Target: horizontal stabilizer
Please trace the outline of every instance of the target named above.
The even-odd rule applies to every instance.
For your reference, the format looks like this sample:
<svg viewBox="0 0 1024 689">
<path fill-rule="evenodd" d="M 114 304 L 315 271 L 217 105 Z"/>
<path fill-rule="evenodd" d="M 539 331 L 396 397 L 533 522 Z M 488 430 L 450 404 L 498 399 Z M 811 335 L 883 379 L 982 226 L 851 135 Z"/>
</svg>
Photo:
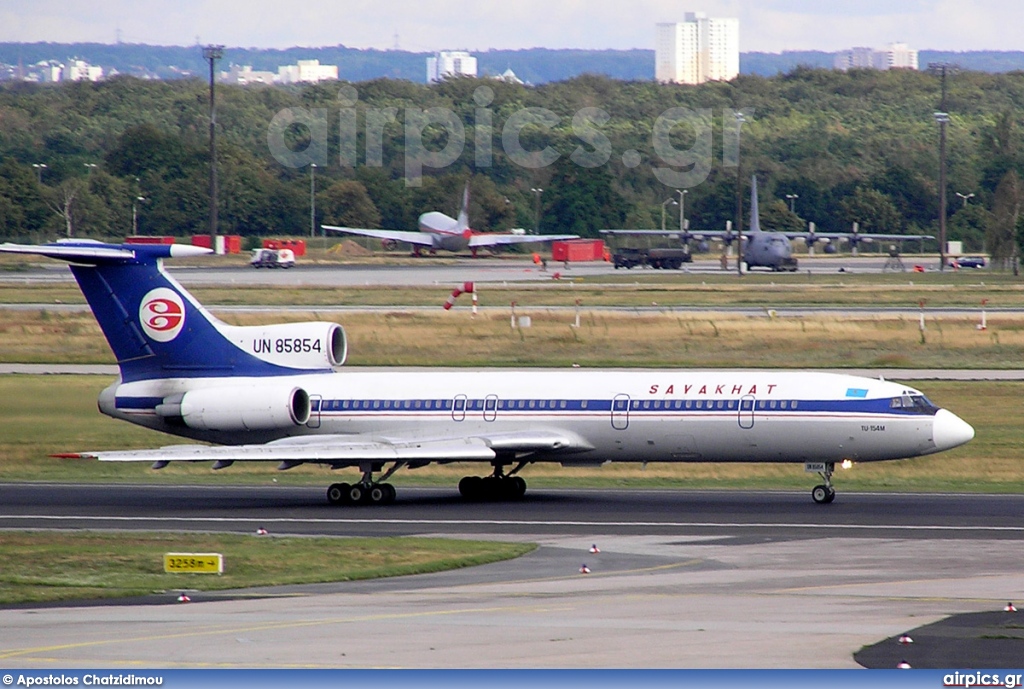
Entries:
<svg viewBox="0 0 1024 689">
<path fill-rule="evenodd" d="M 0 253 L 7 253 L 37 255 L 79 263 L 93 263 L 105 261 L 129 261 L 147 258 L 177 258 L 210 254 L 211 250 L 207 248 L 179 244 L 163 245 L 113 245 L 84 240 L 62 241 L 49 244 L 37 245 L 24 245 L 8 243 L 0 244 Z"/>
</svg>

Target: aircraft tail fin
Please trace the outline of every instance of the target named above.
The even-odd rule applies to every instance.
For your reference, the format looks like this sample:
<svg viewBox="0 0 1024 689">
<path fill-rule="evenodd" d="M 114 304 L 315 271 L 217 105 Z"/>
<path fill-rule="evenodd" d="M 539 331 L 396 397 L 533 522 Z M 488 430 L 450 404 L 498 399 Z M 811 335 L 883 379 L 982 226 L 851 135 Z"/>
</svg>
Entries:
<svg viewBox="0 0 1024 689">
<path fill-rule="evenodd" d="M 761 232 L 759 217 L 758 195 L 757 180 L 756 175 L 752 175 L 751 197 L 750 216 L 750 227 L 749 232 L 754 233 Z"/>
<path fill-rule="evenodd" d="M 469 183 L 467 182 L 464 188 L 461 205 L 457 220 L 457 231 L 461 232 L 465 230 L 469 229 L 469 218 L 468 214 L 469 202 Z"/>
<path fill-rule="evenodd" d="M 162 259 L 207 254 L 210 250 L 186 245 L 107 244 L 91 241 L 67 240 L 47 245 L 0 244 L 0 252 L 42 255 L 69 262 L 71 269 L 116 358 L 124 381 L 179 377 L 268 376 L 311 370 L 328 370 L 343 363 L 346 349 L 344 331 L 335 323 L 308 323 L 262 326 L 232 326 L 217 319 L 163 269 Z"/>
</svg>

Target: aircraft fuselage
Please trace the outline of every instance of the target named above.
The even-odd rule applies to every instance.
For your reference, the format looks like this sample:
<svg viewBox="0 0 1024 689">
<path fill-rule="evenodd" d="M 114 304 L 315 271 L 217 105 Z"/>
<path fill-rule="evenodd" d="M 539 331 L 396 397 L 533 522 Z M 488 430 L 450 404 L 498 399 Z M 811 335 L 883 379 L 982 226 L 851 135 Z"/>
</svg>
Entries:
<svg viewBox="0 0 1024 689">
<path fill-rule="evenodd" d="M 483 371 L 390 369 L 379 371 L 342 370 L 338 372 L 287 377 L 287 383 L 307 390 L 314 406 L 307 423 L 269 431 L 220 432 L 202 431 L 170 423 L 154 411 L 166 397 L 199 388 L 241 384 L 238 379 L 162 379 L 111 385 L 102 395 L 99 408 L 106 414 L 163 431 L 220 444 L 267 442 L 285 437 L 323 434 L 382 434 L 415 432 L 419 437 L 473 436 L 480 433 L 492 437 L 528 429 L 556 429 L 574 441 L 561 448 L 530 455 L 531 460 L 591 465 L 611 461 L 639 462 L 736 461 L 754 462 L 873 461 L 930 454 L 964 442 L 968 426 L 950 413 L 928 405 L 894 407 L 893 399 L 924 399 L 920 393 L 897 383 L 836 374 L 809 372 L 750 372 L 655 370 L 627 371 L 487 370 Z M 272 381 L 254 378 L 253 385 L 265 385 Z"/>
</svg>

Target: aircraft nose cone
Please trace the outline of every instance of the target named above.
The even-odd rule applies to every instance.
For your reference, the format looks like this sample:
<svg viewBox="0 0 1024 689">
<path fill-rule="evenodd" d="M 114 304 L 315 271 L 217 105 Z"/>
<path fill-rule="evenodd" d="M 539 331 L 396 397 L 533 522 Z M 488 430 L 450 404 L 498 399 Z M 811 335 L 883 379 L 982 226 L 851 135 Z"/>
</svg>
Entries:
<svg viewBox="0 0 1024 689">
<path fill-rule="evenodd" d="M 933 421 L 933 442 L 939 451 L 955 448 L 968 442 L 975 437 L 975 432 L 972 426 L 948 410 L 940 409 L 936 414 Z"/>
</svg>

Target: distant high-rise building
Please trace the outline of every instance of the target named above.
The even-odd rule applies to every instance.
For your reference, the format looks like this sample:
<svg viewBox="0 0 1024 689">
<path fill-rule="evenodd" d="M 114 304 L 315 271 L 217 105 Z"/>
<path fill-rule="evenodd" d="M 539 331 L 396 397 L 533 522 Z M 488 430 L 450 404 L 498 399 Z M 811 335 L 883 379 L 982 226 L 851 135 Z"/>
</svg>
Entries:
<svg viewBox="0 0 1024 689">
<path fill-rule="evenodd" d="M 273 84 L 277 79 L 277 74 L 269 71 L 256 71 L 249 65 L 243 66 L 231 64 L 229 70 L 220 72 L 219 78 L 220 82 L 240 85 L 261 84 Z"/>
<path fill-rule="evenodd" d="M 869 48 L 860 47 L 838 52 L 833 60 L 835 69 L 845 71 L 851 69 L 876 69 L 880 70 L 897 69 L 918 69 L 918 50 L 910 49 L 906 43 L 893 43 L 885 48 L 877 50 Z"/>
<path fill-rule="evenodd" d="M 321 65 L 318 59 L 313 60 L 298 60 L 296 65 L 279 66 L 276 81 L 283 84 L 304 82 L 309 83 L 317 83 L 324 80 L 338 80 L 338 65 Z"/>
<path fill-rule="evenodd" d="M 477 76 L 477 59 L 467 52 L 461 51 L 442 51 L 426 59 L 427 83 L 436 82 L 451 76 Z"/>
<path fill-rule="evenodd" d="M 72 59 L 63 67 L 62 78 L 63 81 L 88 81 L 95 82 L 103 79 L 103 68 L 99 66 L 94 66 L 82 60 Z"/>
<path fill-rule="evenodd" d="M 728 81 L 739 75 L 739 23 L 737 18 L 710 18 L 702 13 L 686 13 L 684 22 L 657 24 L 655 43 L 656 79 L 660 82 L 698 84 L 714 80 Z"/>
</svg>

